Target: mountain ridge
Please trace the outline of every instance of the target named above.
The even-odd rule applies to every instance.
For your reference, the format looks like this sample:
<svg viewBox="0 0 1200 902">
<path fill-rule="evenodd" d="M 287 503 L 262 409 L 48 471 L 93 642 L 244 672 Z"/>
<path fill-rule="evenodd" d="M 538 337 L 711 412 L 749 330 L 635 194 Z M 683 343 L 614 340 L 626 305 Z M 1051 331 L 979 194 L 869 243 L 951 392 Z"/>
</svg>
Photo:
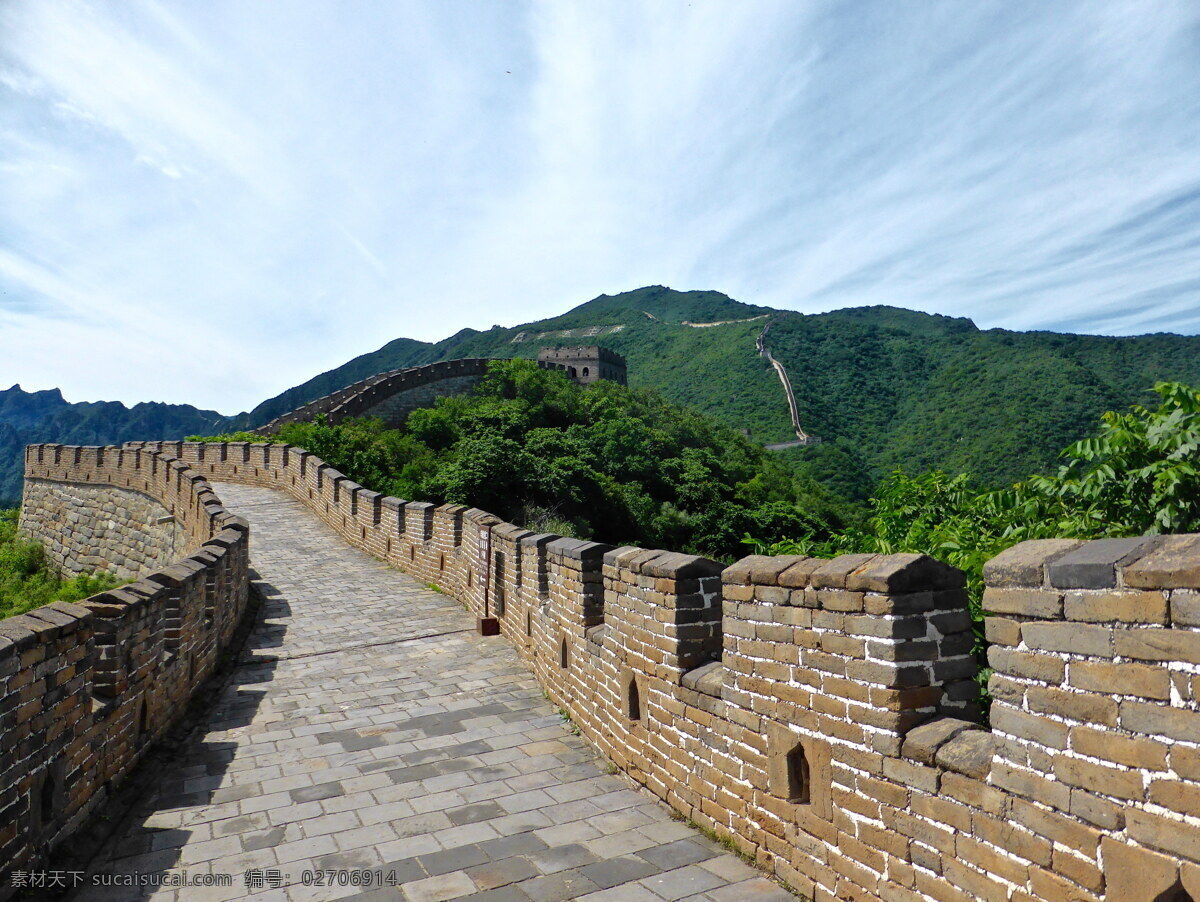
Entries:
<svg viewBox="0 0 1200 902">
<path fill-rule="evenodd" d="M 808 314 L 743 303 L 717 291 L 677 291 L 660 285 L 597 297 L 553 317 L 482 331 L 467 327 L 435 343 L 399 337 L 259 403 L 251 412 L 230 417 L 184 405 L 66 402 L 57 388 L 28 393 L 16 386 L 0 393 L 0 500 L 17 498 L 21 445 L 39 441 L 93 444 L 139 439 L 172 439 L 259 426 L 308 402 L 380 372 L 462 357 L 533 357 L 542 345 L 602 344 L 628 357 L 630 386 L 655 388 L 670 400 L 700 409 L 768 444 L 794 438 L 786 397 L 771 364 L 757 353 L 755 341 L 770 322 L 769 350 L 788 369 L 804 430 L 825 440 L 821 446 L 788 450 L 780 454 L 847 495 L 863 497 L 881 474 L 896 466 L 972 472 L 987 484 L 1003 484 L 1052 465 L 1058 449 L 1091 432 L 1100 413 L 1139 402 L 1157 379 L 1200 382 L 1200 338 L 1169 333 L 1124 337 L 980 328 L 970 319 L 879 305 Z M 724 323 L 701 329 L 688 324 Z"/>
</svg>

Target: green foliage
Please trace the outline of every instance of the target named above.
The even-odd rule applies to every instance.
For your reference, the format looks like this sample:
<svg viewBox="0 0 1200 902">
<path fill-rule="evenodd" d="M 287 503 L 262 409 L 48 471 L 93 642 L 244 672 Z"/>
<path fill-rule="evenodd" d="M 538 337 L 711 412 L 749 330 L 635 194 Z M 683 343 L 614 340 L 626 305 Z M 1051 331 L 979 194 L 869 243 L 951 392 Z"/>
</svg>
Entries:
<svg viewBox="0 0 1200 902">
<path fill-rule="evenodd" d="M 933 469 L 969 474 L 982 486 L 998 488 L 1054 466 L 1058 450 L 1087 436 L 1105 410 L 1124 409 L 1145 399 L 1146 387 L 1163 378 L 1200 385 L 1200 345 L 1194 337 L 1156 335 L 1128 338 L 977 330 L 970 321 L 879 307 L 840 311 L 816 316 L 780 315 L 767 336 L 771 351 L 788 369 L 806 430 L 829 441 L 838 442 L 855 462 L 832 477 L 847 499 L 870 493 L 885 475 L 898 466 L 913 474 Z M 798 451 L 799 461 L 828 480 L 825 445 Z"/>
<path fill-rule="evenodd" d="M 713 291 L 680 292 L 653 286 L 591 300 L 561 315 L 510 328 L 466 329 L 435 344 L 399 338 L 261 403 L 248 415 L 228 417 L 182 405 L 67 404 L 57 392 L 0 391 L 0 503 L 21 497 L 22 445 L 42 441 L 98 445 L 145 438 L 174 439 L 190 433 L 224 431 L 260 425 L 302 404 L 379 372 L 462 357 L 531 358 L 545 345 L 601 344 L 627 356 L 630 386 L 653 388 L 671 402 L 689 405 L 736 429 L 749 429 L 756 444 L 784 441 L 792 437 L 786 401 L 775 372 L 756 352 L 755 341 L 770 316 L 768 345 L 790 374 L 805 430 L 825 440 L 822 445 L 779 452 L 779 457 L 802 482 L 822 484 L 825 497 L 838 497 L 839 517 L 862 521 L 870 513 L 866 502 L 880 481 L 896 466 L 914 474 L 932 469 L 971 474 L 983 486 L 998 487 L 1054 465 L 1057 449 L 1084 437 L 1104 410 L 1123 409 L 1142 399 L 1145 387 L 1162 378 L 1200 384 L 1200 340 L 1193 336 L 1157 335 L 1123 338 L 980 330 L 967 320 L 886 307 L 859 308 L 809 315 L 744 304 Z M 684 324 L 719 322 L 727 324 L 701 329 Z M 432 435 L 421 440 L 437 450 L 439 440 Z"/>
<path fill-rule="evenodd" d="M 849 529 L 825 538 L 810 532 L 785 541 L 766 541 L 746 535 L 742 541 L 763 554 L 795 553 L 823 557 L 852 552 L 923 552 L 964 570 L 976 633 L 976 649 L 982 661 L 986 645 L 983 635 L 982 566 L 988 559 L 1022 540 L 1055 537 L 1098 538 L 1200 531 L 1200 390 L 1180 383 L 1160 382 L 1153 386 L 1161 404 L 1153 411 L 1137 404 L 1129 413 L 1104 413 L 1099 433 L 1068 446 L 1059 456 L 1065 461 L 1053 475 L 1034 476 L 1005 490 L 981 490 L 967 477 L 933 470 L 918 477 L 894 470 L 870 501 L 872 513 L 864 529 Z M 981 679 L 985 685 L 989 670 L 983 669 Z"/>
<path fill-rule="evenodd" d="M 1153 387 L 1161 400 L 1157 411 L 1137 405 L 1129 414 L 1105 413 L 1100 434 L 1076 443 L 1064 452 L 1067 462 L 1054 477 L 1033 477 L 1024 493 L 1056 515 L 1059 534 L 1086 537 L 1119 536 L 1200 531 L 1200 390 L 1180 383 L 1159 382 Z"/>
<path fill-rule="evenodd" d="M 85 575 L 63 580 L 49 567 L 40 544 L 17 537 L 18 510 L 2 510 L 0 514 L 0 618 L 21 614 L 56 600 L 76 601 L 118 585 L 120 581 L 108 574 Z"/>
<path fill-rule="evenodd" d="M 786 402 L 776 374 L 756 350 L 755 341 L 771 315 L 768 346 L 790 373 L 804 428 L 825 444 L 777 453 L 800 479 L 818 483 L 840 500 L 839 515 L 852 520 L 865 520 L 870 496 L 890 471 L 968 473 L 983 487 L 998 488 L 1054 465 L 1057 450 L 1086 436 L 1104 410 L 1123 409 L 1143 399 L 1146 386 L 1162 378 L 1200 384 L 1200 342 L 1194 337 L 1159 335 L 1124 338 L 980 330 L 969 320 L 879 306 L 808 315 L 742 304 L 716 292 L 679 292 L 655 286 L 591 300 L 559 316 L 506 329 L 466 330 L 428 347 L 395 343 L 322 376 L 319 387 L 327 391 L 363 377 L 372 364 L 380 369 L 464 357 L 533 357 L 543 345 L 601 344 L 627 356 L 631 387 L 652 387 L 669 400 L 705 412 L 734 429 L 749 429 L 756 444 L 792 438 Z M 697 329 L 683 324 L 715 321 L 729 324 Z"/>
<path fill-rule="evenodd" d="M 228 442 L 244 442 L 259 443 L 265 441 L 262 435 L 248 431 L 241 430 L 237 431 L 227 432 L 221 434 L 221 440 Z M 189 442 L 198 441 L 208 441 L 206 437 L 198 435 L 188 435 L 184 440 Z"/>
<path fill-rule="evenodd" d="M 727 559 L 740 552 L 740 537 L 748 531 L 773 538 L 803 532 L 822 537 L 843 524 L 836 500 L 810 480 L 799 477 L 739 433 L 702 414 L 668 403 L 659 394 L 602 381 L 580 389 L 560 372 L 543 370 L 523 359 L 492 363 L 489 374 L 471 395 L 441 398 L 434 407 L 414 411 L 401 429 L 386 429 L 380 421 L 364 419 L 332 427 L 324 420 L 286 425 L 273 439 L 305 447 L 342 472 L 371 489 L 411 500 L 469 504 L 533 529 L 609 542 L 678 549 Z"/>
</svg>

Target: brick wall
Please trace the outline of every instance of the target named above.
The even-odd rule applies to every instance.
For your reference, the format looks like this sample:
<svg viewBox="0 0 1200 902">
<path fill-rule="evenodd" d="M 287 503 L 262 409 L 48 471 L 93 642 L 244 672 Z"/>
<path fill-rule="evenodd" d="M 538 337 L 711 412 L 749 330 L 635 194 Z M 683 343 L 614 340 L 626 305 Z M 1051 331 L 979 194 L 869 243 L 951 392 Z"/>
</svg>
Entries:
<svg viewBox="0 0 1200 902">
<path fill-rule="evenodd" d="M 350 417 L 377 416 L 388 422 L 402 422 L 412 410 L 429 405 L 438 397 L 464 393 L 480 382 L 492 360 L 484 358 L 464 358 L 397 370 L 372 376 L 311 402 L 277 418 L 260 429 L 261 433 L 272 434 L 287 423 L 312 420 L 319 414 L 325 414 L 332 425 Z"/>
<path fill-rule="evenodd" d="M 993 731 L 978 727 L 970 630 L 962 573 L 923 555 L 847 555 L 833 560 L 750 557 L 730 567 L 702 558 L 535 534 L 478 510 L 406 502 L 365 491 L 307 452 L 284 445 L 148 445 L 211 478 L 282 488 L 305 503 L 351 543 L 448 592 L 510 639 L 554 700 L 614 763 L 689 818 L 725 836 L 810 898 L 901 900 L 1170 900 L 1200 898 L 1200 724 L 1195 685 L 1200 658 L 1200 536 L 1145 541 L 1024 543 L 991 562 L 985 572 L 992 653 Z"/>
<path fill-rule="evenodd" d="M 86 572 L 106 571 L 124 579 L 132 579 L 151 570 L 166 566 L 192 549 L 186 532 L 168 508 L 157 500 L 136 490 L 108 486 L 29 479 L 25 481 L 20 526 L 22 534 L 39 542 L 44 549 L 49 563 L 64 576 L 71 576 Z"/>
<path fill-rule="evenodd" d="M 481 381 L 481 375 L 463 375 L 439 379 L 410 388 L 399 389 L 388 395 L 380 401 L 364 409 L 359 415 L 378 418 L 389 424 L 401 425 L 413 410 L 426 407 L 433 407 L 438 398 L 466 394 Z"/>
<path fill-rule="evenodd" d="M 210 675 L 246 609 L 248 580 L 248 531 L 246 522 L 226 512 L 204 478 L 168 455 L 149 450 L 42 445 L 26 448 L 25 483 L 36 488 L 27 497 L 22 519 L 28 523 L 41 517 L 35 502 L 52 496 L 35 487 L 54 485 L 56 500 L 76 494 L 83 508 L 133 496 L 151 501 L 173 516 L 185 545 L 175 563 L 148 573 L 130 585 L 71 604 L 58 602 L 0 622 L 0 872 L 32 865 L 73 832 L 141 758 L 150 745 L 176 722 L 196 688 Z"/>
</svg>

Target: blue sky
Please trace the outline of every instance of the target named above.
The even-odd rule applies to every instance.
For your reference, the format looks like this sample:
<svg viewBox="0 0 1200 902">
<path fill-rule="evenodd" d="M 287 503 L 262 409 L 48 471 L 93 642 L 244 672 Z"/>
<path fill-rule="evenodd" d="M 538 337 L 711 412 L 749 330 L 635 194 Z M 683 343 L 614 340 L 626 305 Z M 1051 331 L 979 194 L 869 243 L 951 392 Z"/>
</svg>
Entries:
<svg viewBox="0 0 1200 902">
<path fill-rule="evenodd" d="M 69 400 L 167 400 L 234 412 L 400 335 L 434 341 L 467 326 L 510 325 L 559 313 L 591 297 L 651 284 L 723 291 L 742 301 L 810 312 L 877 303 L 972 317 L 980 326 L 1122 334 L 1200 331 L 1200 8 L 1195 2 L 752 2 L 415 2 L 7 0 L 0 8 L 0 387 L 62 388 Z"/>
</svg>

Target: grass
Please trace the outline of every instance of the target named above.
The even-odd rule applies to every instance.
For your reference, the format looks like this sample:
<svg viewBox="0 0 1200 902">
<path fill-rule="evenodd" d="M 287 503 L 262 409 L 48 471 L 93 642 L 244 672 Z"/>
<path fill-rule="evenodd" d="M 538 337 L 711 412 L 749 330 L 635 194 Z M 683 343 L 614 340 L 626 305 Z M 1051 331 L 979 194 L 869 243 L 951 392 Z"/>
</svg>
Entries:
<svg viewBox="0 0 1200 902">
<path fill-rule="evenodd" d="M 785 880 L 765 869 L 752 854 L 748 853 L 741 848 L 731 834 L 721 833 L 710 827 L 698 823 L 679 812 L 672 809 L 670 813 L 673 820 L 680 821 L 690 828 L 695 830 L 730 853 L 735 855 L 748 864 L 763 872 L 770 879 L 797 897 L 803 899 L 807 898 Z"/>
<path fill-rule="evenodd" d="M 569 711 L 561 707 L 557 709 L 557 714 L 561 717 L 567 730 L 574 735 L 581 735 L 580 727 L 574 722 Z"/>
</svg>

